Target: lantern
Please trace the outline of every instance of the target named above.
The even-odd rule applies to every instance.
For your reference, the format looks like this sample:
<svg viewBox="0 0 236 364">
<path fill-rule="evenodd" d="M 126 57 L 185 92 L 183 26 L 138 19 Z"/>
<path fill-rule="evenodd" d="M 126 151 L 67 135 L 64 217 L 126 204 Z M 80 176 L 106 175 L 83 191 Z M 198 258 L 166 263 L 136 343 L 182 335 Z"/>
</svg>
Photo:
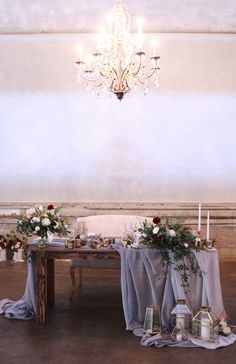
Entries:
<svg viewBox="0 0 236 364">
<path fill-rule="evenodd" d="M 160 307 L 156 305 L 151 305 L 153 306 L 148 306 L 146 309 L 144 324 L 144 325 L 143 329 L 145 333 L 152 334 L 156 334 L 161 332 L 161 322 Z"/>
<path fill-rule="evenodd" d="M 214 342 L 219 332 L 219 321 L 216 315 L 212 312 L 210 307 L 202 306 L 200 310 L 193 319 L 192 322 L 192 335 L 196 338 L 206 341 L 210 342 Z"/>
<path fill-rule="evenodd" d="M 184 299 L 178 299 L 176 303 L 171 312 L 171 326 L 172 330 L 171 337 L 176 341 L 184 341 L 188 339 L 188 334 L 190 334 L 191 330 L 192 316 L 192 312 L 190 308 Z"/>
</svg>

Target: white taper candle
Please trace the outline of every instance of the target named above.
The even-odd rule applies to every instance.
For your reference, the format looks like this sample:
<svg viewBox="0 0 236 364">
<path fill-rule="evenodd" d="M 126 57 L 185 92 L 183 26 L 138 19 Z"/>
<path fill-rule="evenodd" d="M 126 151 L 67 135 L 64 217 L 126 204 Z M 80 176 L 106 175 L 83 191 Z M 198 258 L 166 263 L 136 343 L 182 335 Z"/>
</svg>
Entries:
<svg viewBox="0 0 236 364">
<path fill-rule="evenodd" d="M 198 232 L 202 231 L 201 230 L 201 203 L 199 203 L 198 210 Z"/>
<path fill-rule="evenodd" d="M 207 220 L 206 235 L 206 240 L 209 241 L 210 239 L 210 233 L 209 235 L 210 229 L 210 213 L 208 210 L 207 215 Z"/>
</svg>

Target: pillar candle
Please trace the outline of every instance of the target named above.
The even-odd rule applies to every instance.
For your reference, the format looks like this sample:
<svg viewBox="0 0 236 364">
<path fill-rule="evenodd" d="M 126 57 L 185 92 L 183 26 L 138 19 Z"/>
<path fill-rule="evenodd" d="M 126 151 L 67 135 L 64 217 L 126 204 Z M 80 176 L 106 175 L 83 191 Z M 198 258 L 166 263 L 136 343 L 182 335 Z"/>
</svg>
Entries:
<svg viewBox="0 0 236 364">
<path fill-rule="evenodd" d="M 201 321 L 201 338 L 204 340 L 210 340 L 210 320 L 207 318 L 202 318 Z"/>
<path fill-rule="evenodd" d="M 178 342 L 182 341 L 183 337 L 182 333 L 177 333 L 176 336 L 176 341 Z"/>
<path fill-rule="evenodd" d="M 182 329 L 180 328 L 184 329 L 185 327 L 185 318 L 184 314 L 176 314 L 176 324 L 177 328 Z"/>
</svg>

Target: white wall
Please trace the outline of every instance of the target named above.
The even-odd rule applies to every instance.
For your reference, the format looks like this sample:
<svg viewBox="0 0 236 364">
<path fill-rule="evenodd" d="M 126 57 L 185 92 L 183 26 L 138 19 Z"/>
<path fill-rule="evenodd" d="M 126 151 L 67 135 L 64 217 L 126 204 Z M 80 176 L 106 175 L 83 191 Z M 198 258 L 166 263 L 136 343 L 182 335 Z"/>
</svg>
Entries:
<svg viewBox="0 0 236 364">
<path fill-rule="evenodd" d="M 161 59 L 161 77 L 159 90 L 151 89 L 147 99 L 139 92 L 122 101 L 103 97 L 97 100 L 76 84 L 74 64 L 75 56 L 74 48 L 78 39 L 88 43 L 92 36 L 54 36 L 50 35 L 2 36 L 0 38 L 0 201 L 100 201 L 104 200 L 153 201 L 236 201 L 236 127 L 235 123 L 236 107 L 236 36 L 204 35 L 161 35 L 159 49 Z"/>
</svg>

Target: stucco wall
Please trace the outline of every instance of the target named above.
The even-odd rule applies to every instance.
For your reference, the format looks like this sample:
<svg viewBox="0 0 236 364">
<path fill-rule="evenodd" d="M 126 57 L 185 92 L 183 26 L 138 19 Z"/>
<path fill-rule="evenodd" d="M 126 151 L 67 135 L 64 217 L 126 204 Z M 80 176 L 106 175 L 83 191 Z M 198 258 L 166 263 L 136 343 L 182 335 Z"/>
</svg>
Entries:
<svg viewBox="0 0 236 364">
<path fill-rule="evenodd" d="M 225 202 L 236 201 L 236 150 L 235 146 L 236 84 L 235 68 L 236 60 L 236 35 L 171 35 L 159 36 L 159 53 L 161 57 L 161 77 L 159 90 L 151 88 L 147 99 L 139 92 L 122 101 L 105 97 L 97 99 L 88 94 L 83 87 L 76 84 L 74 64 L 76 44 L 81 41 L 91 47 L 92 35 L 0 35 L 0 201 L 97 201 L 192 201 Z"/>
</svg>

